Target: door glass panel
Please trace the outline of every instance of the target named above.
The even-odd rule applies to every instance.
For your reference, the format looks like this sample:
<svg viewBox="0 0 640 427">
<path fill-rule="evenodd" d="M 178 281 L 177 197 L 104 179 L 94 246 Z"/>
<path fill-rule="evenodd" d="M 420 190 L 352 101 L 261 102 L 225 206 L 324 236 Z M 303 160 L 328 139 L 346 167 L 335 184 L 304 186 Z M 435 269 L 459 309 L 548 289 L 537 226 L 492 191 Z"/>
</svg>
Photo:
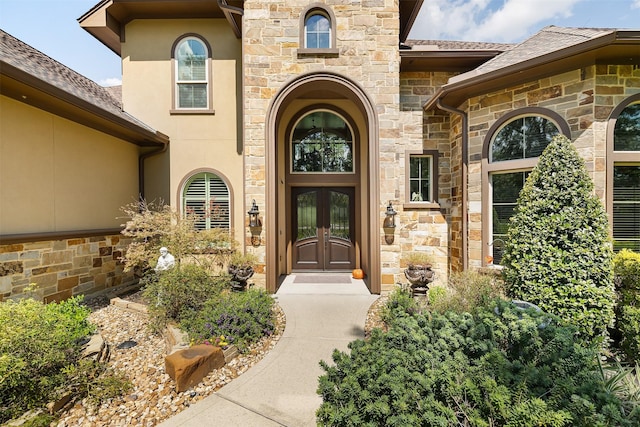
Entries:
<svg viewBox="0 0 640 427">
<path fill-rule="evenodd" d="M 310 192 L 304 193 L 297 196 L 297 240 L 300 240 L 317 236 L 317 191 L 312 191 Z"/>
<path fill-rule="evenodd" d="M 347 240 L 350 240 L 350 233 L 349 222 L 350 216 L 349 201 L 349 197 L 347 194 L 330 191 L 330 233 L 332 238 L 339 238 Z"/>
</svg>

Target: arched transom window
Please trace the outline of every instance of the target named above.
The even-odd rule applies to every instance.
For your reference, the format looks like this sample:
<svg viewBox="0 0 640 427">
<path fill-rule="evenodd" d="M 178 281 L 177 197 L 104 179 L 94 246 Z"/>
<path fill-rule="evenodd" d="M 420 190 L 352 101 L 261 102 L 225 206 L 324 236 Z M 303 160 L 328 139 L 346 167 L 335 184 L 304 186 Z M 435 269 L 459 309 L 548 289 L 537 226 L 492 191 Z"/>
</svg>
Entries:
<svg viewBox="0 0 640 427">
<path fill-rule="evenodd" d="M 614 245 L 615 250 L 627 248 L 637 252 L 640 251 L 640 100 L 626 106 L 617 117 L 615 122 L 613 144 L 614 148 L 612 226 Z"/>
<path fill-rule="evenodd" d="M 319 110 L 303 116 L 296 124 L 293 130 L 291 141 L 291 173 L 354 173 L 352 132 L 347 122 L 340 116 L 331 111 Z"/>
<path fill-rule="evenodd" d="M 560 133 L 558 125 L 547 117 L 536 115 L 525 115 L 506 120 L 491 137 L 488 153 L 487 180 L 489 187 L 488 197 L 490 201 L 485 205 L 490 208 L 485 217 L 490 220 L 485 226 L 489 229 L 487 246 L 488 262 L 499 266 L 502 258 L 502 252 L 508 230 L 510 219 L 514 212 L 519 195 L 530 172 L 537 163 L 539 156 L 551 141 L 554 136 Z"/>
<path fill-rule="evenodd" d="M 220 177 L 213 173 L 203 172 L 193 176 L 187 181 L 183 191 L 182 204 L 183 212 L 197 216 L 196 227 L 201 230 L 216 228 L 230 229 L 230 195 L 229 190 L 226 184 Z"/>
</svg>

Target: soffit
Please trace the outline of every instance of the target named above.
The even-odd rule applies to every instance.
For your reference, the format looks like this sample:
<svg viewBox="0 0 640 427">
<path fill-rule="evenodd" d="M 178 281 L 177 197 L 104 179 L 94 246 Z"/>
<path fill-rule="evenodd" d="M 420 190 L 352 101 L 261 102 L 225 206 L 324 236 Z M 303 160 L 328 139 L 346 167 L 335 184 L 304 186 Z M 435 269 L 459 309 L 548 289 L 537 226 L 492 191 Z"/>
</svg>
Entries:
<svg viewBox="0 0 640 427">
<path fill-rule="evenodd" d="M 116 123 L 112 117 L 98 115 L 94 109 L 87 105 L 78 105 L 70 102 L 64 93 L 51 87 L 52 93 L 48 93 L 39 88 L 15 79 L 3 74 L 0 78 L 0 94 L 34 107 L 69 120 L 142 147 L 159 147 L 168 142 L 168 138 L 158 133 L 141 129 L 128 123 Z M 3 71 L 7 67 L 3 66 Z"/>
<path fill-rule="evenodd" d="M 513 44 L 457 41 L 429 40 L 408 40 L 401 45 L 400 54 L 401 61 L 400 70 L 404 72 L 409 71 L 420 71 L 424 72 L 441 71 L 462 73 L 476 68 L 513 47 Z"/>
<path fill-rule="evenodd" d="M 401 43 L 405 42 L 421 7 L 423 3 L 423 0 L 399 0 L 400 29 L 400 35 L 399 33 Z"/>
<path fill-rule="evenodd" d="M 80 26 L 90 33 L 119 56 L 121 52 L 121 42 L 124 38 L 124 28 L 127 23 L 135 19 L 177 19 L 200 18 L 226 18 L 232 26 L 238 37 L 242 27 L 242 7 L 245 0 L 115 0 L 103 0 L 78 19 Z"/>
</svg>

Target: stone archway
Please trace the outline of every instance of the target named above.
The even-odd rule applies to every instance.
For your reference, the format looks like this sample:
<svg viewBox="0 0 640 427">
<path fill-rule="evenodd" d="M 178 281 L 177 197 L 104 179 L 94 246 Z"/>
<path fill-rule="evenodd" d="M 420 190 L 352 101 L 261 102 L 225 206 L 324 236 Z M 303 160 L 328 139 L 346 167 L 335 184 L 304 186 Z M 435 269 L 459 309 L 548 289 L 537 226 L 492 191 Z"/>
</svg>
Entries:
<svg viewBox="0 0 640 427">
<path fill-rule="evenodd" d="M 321 105 L 346 111 L 352 118 L 354 125 L 359 133 L 363 158 L 359 166 L 361 169 L 358 199 L 361 221 L 358 226 L 358 264 L 367 274 L 366 283 L 372 293 L 380 293 L 380 254 L 378 206 L 379 202 L 379 149 L 378 120 L 374 104 L 361 86 L 349 79 L 339 74 L 327 72 L 318 72 L 301 75 L 285 84 L 272 101 L 267 112 L 266 125 L 266 201 L 266 234 L 267 238 L 266 257 L 266 284 L 268 292 L 276 292 L 279 277 L 291 272 L 290 252 L 291 248 L 287 236 L 286 212 L 288 211 L 287 188 L 284 151 L 287 129 L 295 116 L 303 109 Z"/>
</svg>

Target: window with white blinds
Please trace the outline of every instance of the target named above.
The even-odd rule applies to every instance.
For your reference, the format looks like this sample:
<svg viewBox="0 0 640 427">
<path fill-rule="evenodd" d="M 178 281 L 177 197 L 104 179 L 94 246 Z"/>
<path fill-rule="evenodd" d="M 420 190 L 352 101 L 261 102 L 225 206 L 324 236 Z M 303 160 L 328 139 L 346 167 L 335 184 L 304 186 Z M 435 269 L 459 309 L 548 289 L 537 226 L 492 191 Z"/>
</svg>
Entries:
<svg viewBox="0 0 640 427">
<path fill-rule="evenodd" d="M 208 50 L 205 44 L 200 40 L 194 37 L 188 37 L 178 43 L 175 53 L 176 79 L 176 100 L 178 109 L 207 109 L 209 104 L 208 87 Z"/>
<path fill-rule="evenodd" d="M 185 187 L 183 198 L 183 212 L 196 216 L 196 227 L 201 230 L 216 228 L 230 229 L 230 196 L 228 187 L 222 179 L 213 173 L 200 173 L 190 178 Z"/>
<path fill-rule="evenodd" d="M 614 248 L 618 250 L 625 248 L 630 249 L 636 252 L 640 252 L 640 165 L 620 166 L 615 165 L 614 170 L 613 213 L 613 226 Z"/>
<path fill-rule="evenodd" d="M 624 162 L 618 161 L 614 163 L 613 172 L 613 229 L 614 249 L 619 250 L 627 248 L 640 253 L 640 102 L 628 104 L 616 119 L 614 131 L 614 155 L 617 160 L 624 160 Z"/>
</svg>

